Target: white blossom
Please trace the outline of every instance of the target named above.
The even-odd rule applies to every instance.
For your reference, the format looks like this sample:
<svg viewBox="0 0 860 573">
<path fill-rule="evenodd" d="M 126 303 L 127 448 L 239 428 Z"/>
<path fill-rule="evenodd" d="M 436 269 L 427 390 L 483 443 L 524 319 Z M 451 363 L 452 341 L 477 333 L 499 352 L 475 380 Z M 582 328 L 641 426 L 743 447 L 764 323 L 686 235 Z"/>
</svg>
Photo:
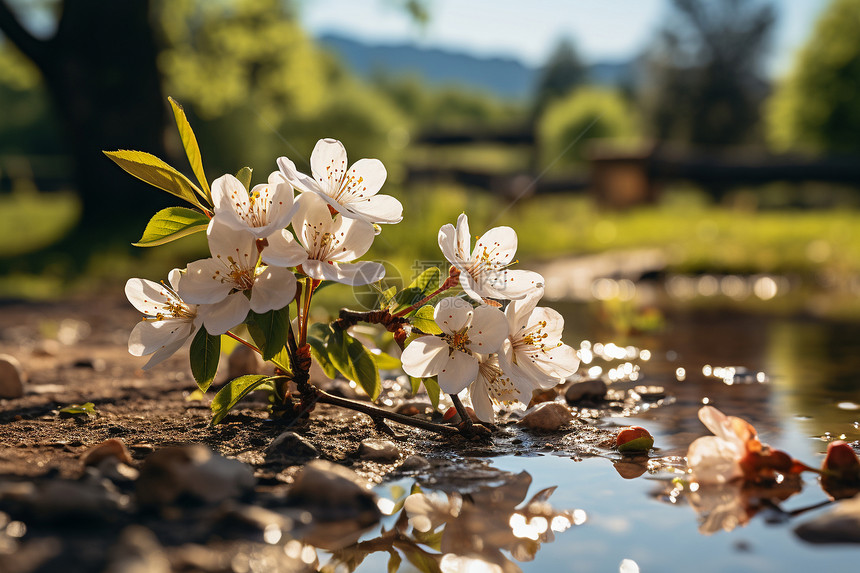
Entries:
<svg viewBox="0 0 860 573">
<path fill-rule="evenodd" d="M 246 230 L 252 233 L 256 238 L 261 239 L 280 231 L 288 225 L 296 208 L 292 188 L 281 173 L 276 171 L 270 174 L 267 184 L 256 185 L 249 192 L 237 178 L 228 174 L 217 179 L 213 182 L 211 190 L 214 206 L 215 218 L 230 228 L 236 230 Z"/>
</svg>

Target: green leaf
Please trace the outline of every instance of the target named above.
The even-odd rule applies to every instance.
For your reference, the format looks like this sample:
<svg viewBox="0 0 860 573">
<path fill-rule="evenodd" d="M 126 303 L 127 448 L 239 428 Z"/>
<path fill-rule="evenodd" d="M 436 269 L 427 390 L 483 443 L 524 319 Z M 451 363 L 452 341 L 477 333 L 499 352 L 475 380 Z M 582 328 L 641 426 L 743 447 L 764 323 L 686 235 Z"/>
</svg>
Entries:
<svg viewBox="0 0 860 573">
<path fill-rule="evenodd" d="M 422 384 L 423 382 L 429 398 L 434 409 L 438 409 L 441 390 L 436 376 L 433 377 L 422 379 Z"/>
<path fill-rule="evenodd" d="M 326 346 L 329 358 L 336 369 L 348 379 L 354 381 L 361 386 L 370 397 L 375 400 L 381 391 L 381 381 L 376 363 L 371 353 L 358 341 L 340 328 L 334 328 Z"/>
<path fill-rule="evenodd" d="M 140 240 L 132 245 L 140 247 L 149 247 L 161 245 L 192 234 L 206 230 L 210 219 L 198 211 L 182 207 L 169 207 L 156 213 L 149 221 Z"/>
<path fill-rule="evenodd" d="M 221 337 L 209 335 L 205 328 L 200 328 L 193 340 L 189 349 L 191 371 L 196 382 L 201 391 L 206 392 L 214 379 L 216 374 L 220 358 L 220 347 Z"/>
<path fill-rule="evenodd" d="M 96 417 L 97 413 L 92 402 L 87 402 L 83 404 L 73 404 L 60 409 L 59 414 L 61 418 L 76 417 L 86 416 L 87 417 Z"/>
<path fill-rule="evenodd" d="M 337 375 L 337 370 L 329 358 L 328 351 L 326 347 L 329 339 L 333 332 L 331 327 L 326 324 L 317 323 L 311 326 L 308 333 L 307 341 L 311 348 L 311 352 L 312 356 L 320 366 L 328 377 L 334 379 Z"/>
<path fill-rule="evenodd" d="M 246 190 L 250 191 L 251 187 L 252 173 L 253 170 L 249 167 L 246 166 L 239 170 L 236 175 L 236 178 L 242 183 Z"/>
<path fill-rule="evenodd" d="M 118 150 L 118 151 L 104 151 L 107 156 L 124 170 L 135 177 L 153 186 L 163 190 L 187 201 L 202 210 L 206 210 L 196 197 L 203 193 L 184 175 L 160 159 L 148 153 L 138 151 Z"/>
<path fill-rule="evenodd" d="M 427 334 L 436 335 L 443 333 L 434 319 L 434 314 L 435 310 L 433 306 L 428 304 L 419 308 L 411 318 L 411 323 L 413 327 Z"/>
<path fill-rule="evenodd" d="M 416 377 L 408 376 L 410 383 L 411 388 L 411 392 L 413 395 L 417 394 L 420 389 L 421 383 L 421 379 Z"/>
<path fill-rule="evenodd" d="M 441 271 L 436 267 L 431 267 L 422 272 L 409 286 L 395 296 L 389 307 L 390 313 L 395 314 L 421 301 L 438 289 L 440 284 Z M 408 313 L 407 316 L 411 316 L 415 311 Z"/>
<path fill-rule="evenodd" d="M 398 359 L 380 350 L 372 350 L 370 353 L 374 360 L 378 369 L 383 370 L 396 370 L 401 368 L 401 361 Z"/>
<path fill-rule="evenodd" d="M 378 307 L 379 309 L 383 309 L 387 308 L 394 298 L 396 294 L 396 288 L 397 287 L 393 286 L 381 292 Z"/>
<path fill-rule="evenodd" d="M 213 416 L 212 421 L 209 423 L 213 426 L 221 422 L 230 410 L 243 398 L 251 392 L 257 389 L 267 389 L 274 392 L 273 378 L 262 375 L 247 375 L 235 379 L 227 384 L 215 395 L 210 406 Z"/>
<path fill-rule="evenodd" d="M 261 314 L 250 312 L 246 320 L 248 330 L 253 340 L 261 350 L 263 359 L 267 361 L 271 360 L 285 348 L 287 341 L 290 317 L 289 307 L 278 310 L 274 310 Z"/>
<path fill-rule="evenodd" d="M 200 184 L 203 192 L 199 194 L 211 204 L 211 192 L 203 168 L 202 159 L 197 140 L 183 109 L 173 98 L 167 97 L 171 105 L 181 140 L 191 167 L 194 174 Z"/>
</svg>

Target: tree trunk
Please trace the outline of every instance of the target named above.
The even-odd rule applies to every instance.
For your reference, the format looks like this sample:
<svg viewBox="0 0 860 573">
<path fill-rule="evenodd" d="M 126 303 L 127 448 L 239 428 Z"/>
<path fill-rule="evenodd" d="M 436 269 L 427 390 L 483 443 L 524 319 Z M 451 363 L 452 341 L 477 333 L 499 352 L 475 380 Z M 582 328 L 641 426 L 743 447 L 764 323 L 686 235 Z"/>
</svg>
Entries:
<svg viewBox="0 0 860 573">
<path fill-rule="evenodd" d="M 157 50 L 149 24 L 149 0 L 68 0 L 64 2 L 56 34 L 48 40 L 38 40 L 21 27 L 17 19 L 4 2 L 0 0 L 0 28 L 14 44 L 39 67 L 60 119 L 75 168 L 75 182 L 83 204 L 83 214 L 74 242 L 110 237 L 130 242 L 138 238 L 146 222 L 156 209 L 170 204 L 169 196 L 140 182 L 126 174 L 102 154 L 102 150 L 133 149 L 149 152 L 166 159 L 163 137 L 166 114 L 156 62 Z"/>
</svg>

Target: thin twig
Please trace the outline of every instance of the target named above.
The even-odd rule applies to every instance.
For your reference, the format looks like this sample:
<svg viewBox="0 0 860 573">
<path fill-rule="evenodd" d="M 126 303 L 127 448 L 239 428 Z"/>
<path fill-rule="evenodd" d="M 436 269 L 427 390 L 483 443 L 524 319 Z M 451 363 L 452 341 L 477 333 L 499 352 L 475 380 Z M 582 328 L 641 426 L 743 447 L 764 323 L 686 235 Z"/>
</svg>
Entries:
<svg viewBox="0 0 860 573">
<path fill-rule="evenodd" d="M 388 411 L 371 405 L 332 395 L 322 390 L 317 390 L 316 399 L 319 403 L 329 404 L 339 406 L 357 411 L 368 415 L 372 418 L 382 418 L 403 424 L 445 435 L 452 435 L 459 432 L 456 428 L 435 423 L 419 419 Z"/>
</svg>

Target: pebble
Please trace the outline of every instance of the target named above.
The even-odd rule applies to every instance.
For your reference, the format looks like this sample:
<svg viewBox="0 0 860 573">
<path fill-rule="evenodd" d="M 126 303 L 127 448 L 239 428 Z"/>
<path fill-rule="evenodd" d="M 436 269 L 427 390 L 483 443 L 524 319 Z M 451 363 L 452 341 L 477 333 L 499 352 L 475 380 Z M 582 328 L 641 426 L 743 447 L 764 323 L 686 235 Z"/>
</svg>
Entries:
<svg viewBox="0 0 860 573">
<path fill-rule="evenodd" d="M 366 482 L 350 469 L 327 461 L 315 460 L 308 463 L 297 476 L 286 497 L 286 504 L 308 510 L 315 520 L 327 522 L 355 519 L 366 525 L 374 523 L 382 516 L 376 504 L 376 497 Z"/>
<path fill-rule="evenodd" d="M 55 357 L 61 352 L 61 345 L 57 340 L 49 339 L 43 339 L 36 343 L 36 344 L 32 350 L 32 355 L 38 357 Z"/>
<path fill-rule="evenodd" d="M 152 531 L 145 527 L 138 525 L 130 525 L 123 530 L 116 544 L 112 546 L 109 552 L 107 565 L 104 569 L 106 573 L 171 573 L 172 569 L 170 561 L 158 540 Z"/>
<path fill-rule="evenodd" d="M 430 468 L 430 462 L 425 458 L 418 455 L 408 455 L 398 467 L 402 471 L 422 471 Z"/>
<path fill-rule="evenodd" d="M 86 451 L 81 458 L 84 466 L 99 466 L 103 460 L 113 457 L 118 461 L 130 465 L 134 463 L 126 447 L 122 441 L 116 438 L 111 438 L 94 446 Z"/>
<path fill-rule="evenodd" d="M 811 543 L 860 543 L 860 496 L 856 496 L 851 499 L 839 502 L 834 509 L 796 527 L 794 531 L 801 539 Z"/>
<path fill-rule="evenodd" d="M 573 419 L 573 415 L 565 405 L 557 402 L 546 402 L 529 409 L 517 424 L 529 428 L 550 431 L 557 430 Z"/>
<path fill-rule="evenodd" d="M 203 445 L 186 445 L 160 449 L 148 456 L 141 467 L 140 476 L 136 483 L 136 493 L 139 504 L 148 506 L 173 504 L 182 498 L 188 498 L 206 504 L 217 504 L 224 501 L 241 497 L 255 486 L 256 481 L 250 467 L 239 461 L 222 457 Z"/>
<path fill-rule="evenodd" d="M 396 413 L 409 416 L 413 416 L 425 414 L 429 411 L 432 411 L 432 405 L 428 400 L 415 399 L 411 399 L 405 401 L 395 409 Z"/>
<path fill-rule="evenodd" d="M 228 381 L 246 375 L 260 374 L 265 366 L 260 355 L 256 352 L 243 344 L 238 344 L 232 351 L 228 358 Z"/>
<path fill-rule="evenodd" d="M 285 431 L 275 438 L 266 449 L 266 461 L 271 462 L 300 462 L 319 457 L 319 450 L 313 445 L 294 432 L 290 431 Z"/>
<path fill-rule="evenodd" d="M 11 503 L 22 510 L 31 519 L 42 522 L 53 523 L 75 523 L 89 520 L 101 522 L 115 520 L 126 503 L 111 483 L 99 478 L 94 479 L 86 475 L 84 479 L 76 481 L 52 478 L 35 483 L 20 483 L 8 488 L 0 489 L 0 500 L 6 504 Z"/>
<path fill-rule="evenodd" d="M 567 402 L 572 404 L 586 400 L 594 401 L 603 399 L 607 391 L 607 385 L 603 380 L 595 379 L 572 383 L 565 392 L 565 398 Z"/>
<path fill-rule="evenodd" d="M 634 387 L 634 392 L 640 396 L 643 400 L 650 401 L 656 401 L 665 398 L 666 396 L 665 388 L 661 386 L 653 386 L 639 385 Z"/>
<path fill-rule="evenodd" d="M 528 407 L 531 407 L 539 403 L 550 402 L 554 401 L 558 396 L 558 390 L 555 388 L 550 388 L 548 389 L 539 389 L 534 391 Z"/>
<path fill-rule="evenodd" d="M 400 454 L 396 444 L 388 440 L 384 440 L 369 438 L 361 442 L 358 450 L 358 454 L 361 459 L 385 463 L 389 463 L 399 460 Z"/>
<path fill-rule="evenodd" d="M 13 356 L 4 354 L 0 354 L 0 398 L 11 399 L 22 397 L 24 392 L 25 374 L 18 360 Z"/>
</svg>

